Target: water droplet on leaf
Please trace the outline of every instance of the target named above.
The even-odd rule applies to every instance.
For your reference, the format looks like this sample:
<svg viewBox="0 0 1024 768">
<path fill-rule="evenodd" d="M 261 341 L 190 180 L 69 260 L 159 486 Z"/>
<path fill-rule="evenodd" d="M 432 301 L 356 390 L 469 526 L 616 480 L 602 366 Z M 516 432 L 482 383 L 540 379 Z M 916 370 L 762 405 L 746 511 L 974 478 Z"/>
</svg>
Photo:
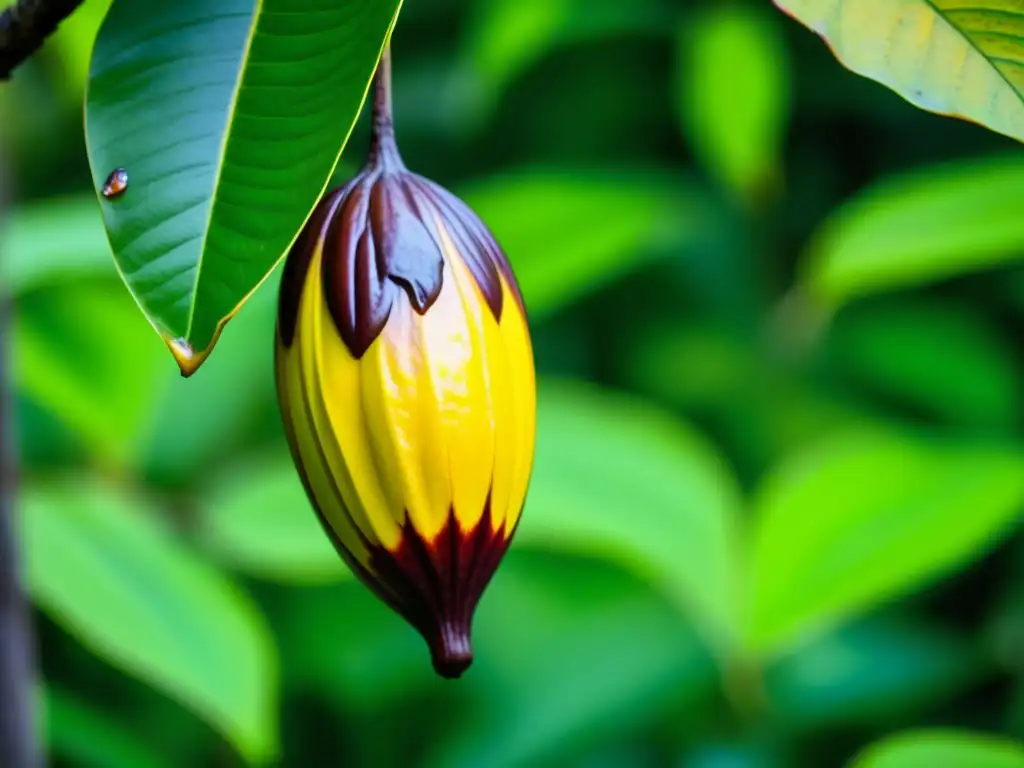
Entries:
<svg viewBox="0 0 1024 768">
<path fill-rule="evenodd" d="M 126 169 L 122 168 L 117 168 L 110 173 L 105 181 L 101 191 L 104 198 L 111 199 L 123 194 L 126 190 L 128 185 L 128 175 Z"/>
</svg>

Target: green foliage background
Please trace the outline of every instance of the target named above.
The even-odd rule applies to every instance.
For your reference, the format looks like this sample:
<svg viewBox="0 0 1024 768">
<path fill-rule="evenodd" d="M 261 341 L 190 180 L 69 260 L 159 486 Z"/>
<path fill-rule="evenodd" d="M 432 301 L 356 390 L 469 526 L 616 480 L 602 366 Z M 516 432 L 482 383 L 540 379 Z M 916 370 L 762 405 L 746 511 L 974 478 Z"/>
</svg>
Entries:
<svg viewBox="0 0 1024 768">
<path fill-rule="evenodd" d="M 459 683 L 435 680 L 421 639 L 349 577 L 319 531 L 289 461 L 276 409 L 271 366 L 275 276 L 230 323 L 213 357 L 186 382 L 118 279 L 89 182 L 80 108 L 91 41 L 106 3 L 92 0 L 0 94 L 0 131 L 17 203 L 0 230 L 0 278 L 16 292 L 14 355 L 23 479 L 18 512 L 41 650 L 43 731 L 55 766 L 389 765 L 764 768 L 839 766 L 893 732 L 933 729 L 871 750 L 862 766 L 970 765 L 1021 766 L 1024 731 L 1024 407 L 1020 340 L 1024 324 L 1024 157 L 1016 143 L 973 125 L 921 112 L 882 87 L 845 71 L 814 36 L 764 3 L 667 0 L 408 0 L 394 35 L 396 122 L 408 165 L 461 194 L 493 228 L 514 262 L 531 315 L 540 381 L 538 465 L 519 536 L 477 613 L 477 663 Z M 359 165 L 367 134 L 362 119 L 342 158 L 339 181 Z"/>
</svg>

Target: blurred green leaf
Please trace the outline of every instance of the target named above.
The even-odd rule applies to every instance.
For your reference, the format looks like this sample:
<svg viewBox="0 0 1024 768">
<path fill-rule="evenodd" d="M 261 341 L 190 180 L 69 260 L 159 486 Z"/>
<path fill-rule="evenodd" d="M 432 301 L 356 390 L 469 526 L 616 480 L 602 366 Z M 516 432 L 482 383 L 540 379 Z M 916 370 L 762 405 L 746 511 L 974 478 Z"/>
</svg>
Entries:
<svg viewBox="0 0 1024 768">
<path fill-rule="evenodd" d="M 276 283 L 261 287 L 226 327 L 217 347 L 218 354 L 203 364 L 202 370 L 187 379 L 169 371 L 143 438 L 138 462 L 148 478 L 170 485 L 189 485 L 199 475 L 214 473 L 233 458 L 269 414 L 278 419 L 273 363 L 273 341 L 277 304 Z"/>
<path fill-rule="evenodd" d="M 846 378 L 866 385 L 873 390 L 898 398 L 901 404 L 909 404 L 954 424 L 1010 432 L 1019 420 L 1018 383 L 1011 351 L 976 312 L 948 303 L 902 300 L 897 303 L 860 312 L 846 313 L 837 318 L 830 341 Z"/>
<path fill-rule="evenodd" d="M 116 270 L 98 207 L 93 196 L 56 197 L 16 208 L 0 219 L 0 283 L 11 286 L 16 295 L 44 285 L 90 275 L 116 276 Z"/>
<path fill-rule="evenodd" d="M 964 565 L 1008 531 L 1019 516 L 1024 500 L 1024 455 L 1010 448 L 924 439 L 898 433 L 867 431 L 842 435 L 789 458 L 766 478 L 758 494 L 752 545 L 754 603 L 751 643 L 767 653 Z"/>
<path fill-rule="evenodd" d="M 775 0 L 777 5 L 823 38 L 841 63 L 854 72 L 884 84 L 918 107 L 937 113 L 962 117 L 1017 139 L 1024 140 L 1024 71 L 1019 63 L 1024 59 L 1024 25 L 1017 4 L 979 4 L 954 0 L 938 3 L 927 0 L 861 0 L 855 5 L 844 4 L 843 0 Z"/>
<path fill-rule="evenodd" d="M 96 458 L 120 464 L 128 464 L 140 434 L 158 397 L 168 369 L 163 350 L 130 297 L 114 279 L 81 280 L 63 282 L 20 296 L 13 336 L 14 379 L 18 389 L 69 427 L 84 443 Z"/>
<path fill-rule="evenodd" d="M 59 25 L 52 39 L 53 48 L 60 60 L 62 67 L 60 83 L 70 101 L 80 107 L 89 73 L 89 60 L 98 31 L 113 0 L 86 0 L 78 8 Z"/>
<path fill-rule="evenodd" d="M 162 4 L 115 3 L 105 18 L 94 48 L 86 102 L 86 138 L 94 188 L 100 190 L 113 169 L 126 168 L 130 184 L 124 195 L 100 203 L 106 226 L 124 280 L 186 373 L 195 370 L 212 348 L 220 324 L 230 318 L 286 251 L 324 189 L 358 114 L 380 53 L 402 0 L 355 0 L 331 7 L 315 0 L 227 0 L 212 5 L 201 0 Z"/>
<path fill-rule="evenodd" d="M 205 547 L 223 563 L 253 575 L 293 583 L 313 583 L 339 580 L 350 575 L 321 527 L 311 507 L 297 472 L 289 456 L 276 455 L 261 461 L 250 461 L 237 465 L 229 472 L 219 477 L 216 485 L 204 495 L 197 530 Z"/>
<path fill-rule="evenodd" d="M 902 733 L 872 745 L 853 761 L 850 768 L 934 768 L 938 766 L 955 766 L 969 768 L 1024 768 L 1024 746 L 1004 738 L 986 734 L 949 730 L 916 730 Z"/>
<path fill-rule="evenodd" d="M 677 102 L 684 132 L 702 163 L 726 186 L 742 198 L 756 197 L 780 183 L 780 159 L 789 113 L 789 73 L 788 54 L 775 16 L 753 6 L 730 4 L 709 7 L 681 26 L 677 67 Z"/>
<path fill-rule="evenodd" d="M 472 701 L 453 728 L 452 738 L 438 743 L 425 765 L 449 768 L 573 764 L 565 759 L 582 747 L 602 744 L 645 726 L 660 713 L 684 707 L 709 690 L 716 680 L 714 665 L 695 638 L 691 628 L 663 599 L 623 572 L 597 561 L 541 557 L 509 557 L 481 604 L 475 629 L 477 660 L 464 680 Z"/>
<path fill-rule="evenodd" d="M 101 658 L 174 697 L 220 729 L 251 762 L 263 762 L 276 752 L 276 659 L 271 639 L 258 611 L 232 584 L 184 548 L 159 521 L 149 503 L 88 479 L 27 488 L 20 501 L 29 588 L 35 600 L 51 617 Z"/>
<path fill-rule="evenodd" d="M 467 80 L 458 84 L 463 90 L 453 111 L 458 115 L 461 130 L 471 130 L 480 127 L 487 119 L 509 86 L 556 47 L 604 37 L 633 32 L 662 35 L 670 28 L 672 13 L 664 0 L 606 0 L 599 4 L 581 0 L 478 0 L 470 5 L 469 24 L 460 55 L 460 65 Z"/>
<path fill-rule="evenodd" d="M 589 554 L 612 560 L 645 578 L 675 598 L 715 640 L 730 645 L 739 633 L 740 572 L 738 530 L 742 503 L 739 489 L 727 465 L 701 436 L 666 413 L 639 400 L 579 383 L 545 382 L 538 393 L 538 438 L 534 471 L 525 511 L 516 536 L 517 544 Z"/>
<path fill-rule="evenodd" d="M 884 723 L 951 697 L 976 680 L 983 667 L 978 650 L 964 638 L 941 627 L 901 618 L 879 617 L 861 621 L 811 640 L 768 668 L 765 681 L 773 711 L 787 727 L 813 731 L 832 725 L 848 725 L 855 722 Z"/>
<path fill-rule="evenodd" d="M 704 235 L 713 216 L 703 195 L 685 180 L 632 174 L 598 174 L 575 171 L 533 170 L 489 178 L 459 192 L 492 230 L 514 266 L 532 320 L 540 320 L 659 257 L 676 256 Z"/>
<path fill-rule="evenodd" d="M 923 284 L 1019 260 L 1024 253 L 1024 217 L 1020 216 L 1019 191 L 1024 183 L 1024 156 L 1014 154 L 946 164 L 880 181 L 846 203 L 819 228 L 804 259 L 803 275 L 815 296 L 829 303 L 839 303 L 865 294 Z"/>
<path fill-rule="evenodd" d="M 49 754 L 69 761 L 78 768 L 170 768 L 171 762 L 163 758 L 159 749 L 142 741 L 112 714 L 99 712 L 96 708 L 69 696 L 60 690 L 51 687 L 45 693 L 45 708 L 46 740 Z"/>
</svg>

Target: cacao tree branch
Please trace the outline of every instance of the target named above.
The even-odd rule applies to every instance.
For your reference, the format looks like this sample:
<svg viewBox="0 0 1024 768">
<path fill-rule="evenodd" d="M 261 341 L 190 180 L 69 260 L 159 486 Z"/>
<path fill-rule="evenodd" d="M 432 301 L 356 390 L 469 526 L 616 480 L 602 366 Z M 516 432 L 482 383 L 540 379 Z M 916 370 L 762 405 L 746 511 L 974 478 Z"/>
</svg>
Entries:
<svg viewBox="0 0 1024 768">
<path fill-rule="evenodd" d="M 38 768 L 41 764 L 41 753 L 36 741 L 33 720 L 34 654 L 32 650 L 29 612 L 20 577 L 14 511 L 16 479 L 14 440 L 14 415 L 8 355 L 11 306 L 12 299 L 7 288 L 0 285 L 0 766 L 7 768 Z M 2 149 L 0 145 L 0 218 L 4 208 L 4 167 Z"/>
<path fill-rule="evenodd" d="M 82 4 L 83 0 L 17 0 L 15 4 L 0 13 L 0 81 L 9 79 L 14 69 L 39 49 L 45 40 L 56 30 L 60 23 Z"/>
</svg>

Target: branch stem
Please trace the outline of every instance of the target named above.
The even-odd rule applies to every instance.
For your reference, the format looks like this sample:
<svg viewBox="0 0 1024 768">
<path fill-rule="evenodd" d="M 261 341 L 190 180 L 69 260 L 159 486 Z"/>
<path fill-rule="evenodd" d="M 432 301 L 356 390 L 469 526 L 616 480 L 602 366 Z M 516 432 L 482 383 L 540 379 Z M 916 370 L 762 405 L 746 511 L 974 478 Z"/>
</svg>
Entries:
<svg viewBox="0 0 1024 768">
<path fill-rule="evenodd" d="M 404 168 L 397 146 L 394 129 L 393 112 L 392 86 L 391 48 L 390 43 L 383 50 L 373 81 L 373 91 L 371 137 L 369 160 L 370 165 L 378 164 L 385 167 Z"/>
<path fill-rule="evenodd" d="M 55 32 L 60 23 L 82 4 L 83 0 L 18 0 L 0 14 L 0 81 L 9 80 L 14 69 L 37 51 L 48 37 Z"/>
</svg>

